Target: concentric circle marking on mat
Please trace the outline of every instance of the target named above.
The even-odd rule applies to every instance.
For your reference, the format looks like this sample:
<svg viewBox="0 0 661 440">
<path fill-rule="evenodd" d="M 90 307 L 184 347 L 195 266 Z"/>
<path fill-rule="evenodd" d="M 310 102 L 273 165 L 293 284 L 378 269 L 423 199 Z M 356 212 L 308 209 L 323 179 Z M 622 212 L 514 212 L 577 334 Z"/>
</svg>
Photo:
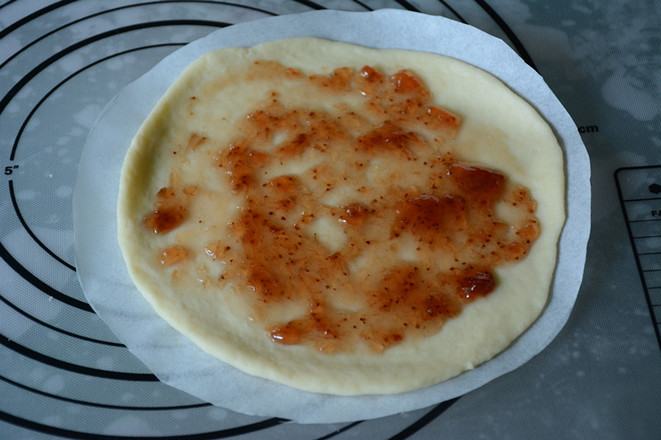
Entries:
<svg viewBox="0 0 661 440">
<path fill-rule="evenodd" d="M 57 354 L 60 340 L 68 338 L 77 340 L 91 352 L 122 349 L 122 344 L 113 340 L 100 338 L 92 331 L 85 334 L 35 315 L 32 311 L 16 302 L 11 292 L 0 291 L 0 311 L 6 310 L 14 314 L 27 331 L 14 339 L 1 335 L 1 357 L 16 359 L 11 370 L 22 371 L 11 377 L 3 371 L 0 375 L 0 391 L 9 397 L 5 401 L 30 402 L 42 399 L 83 408 L 86 415 L 101 417 L 119 410 L 140 412 L 140 417 L 185 410 L 189 424 L 184 423 L 181 434 L 153 435 L 144 438 L 185 438 L 202 439 L 223 438 L 280 427 L 283 420 L 233 417 L 231 421 L 240 421 L 229 427 L 217 428 L 231 423 L 219 423 L 209 419 L 201 425 L 199 413 L 210 410 L 208 403 L 191 402 L 187 396 L 167 395 L 169 390 L 145 370 L 117 372 L 106 366 L 92 367 L 82 362 L 69 362 Z M 217 1 L 153 1 L 130 4 L 88 12 L 86 16 L 75 14 L 78 2 L 67 0 L 56 2 L 30 12 L 0 31 L 0 39 L 25 32 L 26 27 L 33 25 L 43 26 L 43 32 L 7 56 L 0 65 L 0 72 L 7 71 L 7 77 L 11 76 L 15 65 L 26 57 L 31 57 L 37 47 L 66 34 L 77 25 L 115 17 L 122 13 L 135 11 L 147 13 L 160 6 L 194 4 L 208 12 L 204 16 L 188 19 L 164 16 L 157 20 L 117 26 L 103 32 L 79 36 L 68 45 L 47 56 L 30 59 L 31 66 L 27 75 L 21 75 L 0 98 L 0 118 L 17 96 L 47 68 L 71 53 L 91 47 L 100 40 L 132 32 L 138 34 L 144 30 L 170 26 L 186 29 L 203 26 L 212 30 L 241 20 L 241 10 L 271 16 L 314 9 L 325 9 L 321 2 L 297 0 L 275 12 L 264 7 Z M 75 272 L 74 264 L 49 246 L 33 226 L 32 220 L 17 194 L 17 189 L 26 183 L 26 167 L 22 167 L 21 142 L 32 118 L 55 92 L 86 70 L 98 67 L 105 61 L 131 53 L 167 46 L 176 47 L 185 43 L 159 41 L 116 52 L 84 65 L 59 81 L 40 97 L 21 121 L 9 148 L 3 151 L 6 191 L 14 226 L 49 259 L 38 262 L 51 271 Z M 81 322 L 95 317 L 84 318 L 86 312 L 92 311 L 86 302 L 78 298 L 69 286 L 60 287 L 34 274 L 36 270 L 13 249 L 9 250 L 5 240 L 9 232 L 4 225 L 0 235 L 0 270 L 13 272 L 26 283 L 16 295 L 29 296 L 38 308 L 43 302 L 60 309 L 61 316 Z M 100 432 L 101 426 L 81 425 L 67 419 L 58 426 L 38 417 L 39 410 L 29 404 L 0 409 L 0 419 L 10 424 L 32 431 L 71 438 L 115 438 Z M 453 400 L 416 414 L 415 420 L 407 419 L 389 434 L 393 438 L 407 438 L 432 421 L 454 402 Z M 475 4 L 485 12 L 484 19 L 496 24 L 525 60 L 534 65 L 525 49 L 508 26 L 484 0 L 475 0 Z M 149 388 L 155 396 L 163 394 L 166 398 L 137 399 L 140 402 L 156 401 L 160 404 L 132 404 L 129 390 L 140 383 Z M 128 403 L 89 386 L 95 380 L 116 383 L 116 394 L 124 393 Z M 449 16 L 466 23 L 460 3 L 440 0 L 439 4 Z M 338 429 L 334 428 L 319 438 L 329 439 L 355 430 L 369 422 L 353 422 Z M 74 388 L 84 388 L 87 392 L 60 393 L 49 378 L 60 377 Z M 30 342 L 42 338 L 51 339 L 54 353 L 33 350 Z M 370 1 L 346 0 L 346 9 L 372 10 Z M 427 12 L 424 8 L 399 0 L 384 6 Z M 68 21 L 53 28 L 49 23 L 52 15 L 67 11 Z M 7 10 L 19 3 L 9 0 L 0 4 L 0 10 Z M 20 407 L 35 410 L 30 413 L 16 413 Z M 81 358 L 95 356 L 89 353 L 80 353 Z M 16 290 L 17 286 L 4 286 L 3 289 Z M 76 176 L 67 176 L 73 185 Z"/>
</svg>

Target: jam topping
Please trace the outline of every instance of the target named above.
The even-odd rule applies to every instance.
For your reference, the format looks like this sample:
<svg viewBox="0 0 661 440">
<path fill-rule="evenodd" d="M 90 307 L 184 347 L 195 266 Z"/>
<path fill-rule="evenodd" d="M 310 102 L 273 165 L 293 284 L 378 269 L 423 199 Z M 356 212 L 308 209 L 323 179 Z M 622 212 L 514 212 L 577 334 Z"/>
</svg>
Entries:
<svg viewBox="0 0 661 440">
<path fill-rule="evenodd" d="M 253 77 L 289 81 L 319 97 L 307 107 L 290 106 L 273 91 L 261 107 L 253 110 L 237 125 L 239 135 L 215 154 L 212 165 L 244 203 L 228 224 L 226 239 L 209 243 L 199 253 L 225 268 L 216 285 L 232 284 L 233 291 L 248 295 L 257 319 L 263 316 L 266 335 L 276 343 L 288 345 L 306 344 L 324 352 L 350 352 L 363 343 L 378 353 L 407 339 L 436 333 L 447 320 L 459 315 L 465 304 L 490 294 L 499 283 L 494 268 L 524 258 L 539 235 L 539 224 L 535 216 L 536 204 L 528 190 L 511 182 L 500 172 L 459 160 L 448 146 L 461 127 L 460 117 L 434 104 L 429 89 L 413 72 L 404 70 L 389 76 L 367 65 L 360 70 L 340 68 L 327 75 L 311 75 L 271 62 L 255 62 Z M 166 234 L 187 220 L 188 204 L 196 201 L 193 193 L 167 186 L 157 193 L 153 212 L 146 217 L 144 225 L 158 234 Z M 161 252 L 163 266 L 176 266 L 193 254 L 191 249 L 174 247 Z M 269 308 L 288 303 L 304 311 L 289 320 L 269 315 Z M 200 144 L 211 142 L 197 134 L 189 140 L 188 150 L 195 151 Z M 506 206 L 510 214 L 506 220 L 498 216 L 498 206 Z M 323 105 L 325 96 L 332 98 L 333 105 Z M 298 162 L 296 173 L 286 166 Z"/>
<path fill-rule="evenodd" d="M 160 234 L 169 232 L 182 224 L 186 218 L 188 207 L 188 201 L 186 195 L 171 187 L 163 187 L 157 193 L 153 211 L 144 220 L 144 225 L 155 233 Z"/>
</svg>

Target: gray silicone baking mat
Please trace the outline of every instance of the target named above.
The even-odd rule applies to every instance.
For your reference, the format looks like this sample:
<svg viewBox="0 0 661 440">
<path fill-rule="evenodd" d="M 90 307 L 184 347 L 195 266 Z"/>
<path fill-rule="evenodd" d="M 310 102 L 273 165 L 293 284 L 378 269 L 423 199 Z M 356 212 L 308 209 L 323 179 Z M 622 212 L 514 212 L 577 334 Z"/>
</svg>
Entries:
<svg viewBox="0 0 661 440">
<path fill-rule="evenodd" d="M 661 317 L 661 114 L 661 6 L 658 2 L 538 1 L 261 1 L 239 2 L 201 1 L 102 2 L 92 1 L 21 1 L 0 1 L 0 147 L 2 175 L 0 191 L 0 437 L 5 438 L 298 438 L 302 439 L 395 438 L 661 438 L 661 355 L 659 337 Z M 466 23 L 502 39 L 542 75 L 574 119 L 590 155 L 592 171 L 592 229 L 583 284 L 569 322 L 550 346 L 526 365 L 462 397 L 416 411 L 379 419 L 341 424 L 298 425 L 283 419 L 250 417 L 208 405 L 158 382 L 117 340 L 87 305 L 75 274 L 71 202 L 81 150 L 87 133 L 100 110 L 118 91 L 176 49 L 215 30 L 235 23 L 323 8 L 363 11 L 385 8 L 409 9 Z"/>
</svg>

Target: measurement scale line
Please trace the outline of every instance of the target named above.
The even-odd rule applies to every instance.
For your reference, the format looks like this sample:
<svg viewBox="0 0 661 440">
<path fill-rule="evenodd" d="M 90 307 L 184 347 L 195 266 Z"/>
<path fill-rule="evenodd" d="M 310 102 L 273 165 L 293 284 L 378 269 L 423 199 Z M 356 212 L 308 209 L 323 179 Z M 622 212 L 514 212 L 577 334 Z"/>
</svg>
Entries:
<svg viewBox="0 0 661 440">
<path fill-rule="evenodd" d="M 61 264 L 75 272 L 76 268 L 61 258 L 46 246 L 33 232 L 28 225 L 21 213 L 16 199 L 14 190 L 13 179 L 9 179 L 9 188 L 10 196 L 14 210 L 19 221 L 25 230 L 28 234 L 33 240 L 38 245 L 52 257 Z"/>
<path fill-rule="evenodd" d="M 33 393 L 57 400 L 87 406 L 109 409 L 126 410 L 146 410 L 150 411 L 165 410 L 174 410 L 195 408 L 211 406 L 209 403 L 203 403 L 168 407 L 164 406 L 133 406 L 119 405 L 105 404 L 71 398 L 66 397 L 42 391 L 14 381 L 1 375 L 0 376 L 0 380 L 14 386 Z"/>
<path fill-rule="evenodd" d="M 9 103 L 20 91 L 25 86 L 40 73 L 54 63 L 65 56 L 92 43 L 127 32 L 164 26 L 178 26 L 182 25 L 205 26 L 220 28 L 228 26 L 228 23 L 206 20 L 181 19 L 179 20 L 165 20 L 142 23 L 121 27 L 100 33 L 79 41 L 71 45 L 52 55 L 40 63 L 20 79 L 15 84 L 0 101 L 0 113 L 2 113 Z M 10 160 L 14 160 L 16 151 L 13 147 L 10 156 Z"/>
<path fill-rule="evenodd" d="M 657 168 L 661 168 L 661 165 L 641 165 L 643 166 L 624 167 L 617 170 L 616 169 L 616 174 L 621 171 L 640 170 L 653 169 Z"/>
<path fill-rule="evenodd" d="M 468 24 L 466 20 L 453 8 L 444 0 L 439 0 L 440 4 L 441 3 L 464 24 Z"/>
<path fill-rule="evenodd" d="M 115 371 L 103 370 L 76 364 L 54 358 L 31 349 L 8 338 L 4 335 L 0 335 L 0 343 L 9 349 L 43 364 L 47 364 L 57 368 L 81 374 L 109 379 L 114 379 L 130 381 L 153 382 L 159 381 L 152 373 L 136 373 Z"/>
<path fill-rule="evenodd" d="M 362 421 L 358 421 L 349 424 L 331 433 L 318 438 L 315 440 L 329 440 L 334 437 L 343 433 L 346 431 L 351 429 L 358 425 L 362 424 L 364 422 Z"/>
<path fill-rule="evenodd" d="M 124 9 L 155 5 L 159 5 L 163 3 L 181 3 L 183 0 L 170 0 L 172 1 L 145 2 L 126 5 L 97 12 L 77 19 L 61 26 L 41 36 L 22 47 L 5 61 L 0 65 L 0 69 L 10 62 L 10 61 L 33 45 L 53 34 L 58 32 L 68 27 L 86 20 L 102 15 L 116 12 Z M 258 8 L 246 5 L 234 4 L 230 6 L 235 6 L 244 9 L 252 10 L 273 16 L 278 14 Z M 190 0 L 185 3 L 207 3 L 227 6 L 228 4 L 224 2 L 211 1 L 207 0 L 195 1 Z"/>
<path fill-rule="evenodd" d="M 315 10 L 318 10 L 327 9 L 322 6 L 315 3 L 309 0 L 294 0 L 298 3 L 308 7 Z"/>
<path fill-rule="evenodd" d="M 661 200 L 661 197 L 653 197 L 649 198 L 643 198 L 627 199 L 623 199 L 623 202 L 627 203 L 631 202 L 650 201 Z"/>
<path fill-rule="evenodd" d="M 616 185 L 622 213 L 624 217 L 628 235 L 629 235 L 634 258 L 645 296 L 645 300 L 648 306 L 651 321 L 655 324 L 653 327 L 656 337 L 659 349 L 661 350 L 661 326 L 657 325 L 655 313 L 652 303 L 650 292 L 646 282 L 641 260 L 641 256 L 650 255 L 660 255 L 661 252 L 638 253 L 636 242 L 633 236 L 632 226 L 624 199 L 619 177 L 626 172 L 634 170 L 638 171 L 656 169 L 661 169 L 661 166 L 643 166 L 631 168 L 620 168 L 616 170 L 613 175 Z"/>
<path fill-rule="evenodd" d="M 0 9 L 1 9 L 10 4 L 15 2 L 17 0 L 7 0 L 5 3 L 1 4 L 0 5 Z"/>
<path fill-rule="evenodd" d="M 38 278 L 18 262 L 7 250 L 0 242 L 0 256 L 14 271 L 39 290 L 48 295 L 64 303 L 82 310 L 93 313 L 95 313 L 88 303 L 78 300 L 62 293 L 53 288 Z"/>
<path fill-rule="evenodd" d="M 530 55 L 516 35 L 499 14 L 484 0 L 474 0 L 495 22 L 504 32 L 512 43 L 523 60 L 532 68 L 536 71 L 538 71 Z"/>
<path fill-rule="evenodd" d="M 182 46 L 188 44 L 188 42 L 174 42 L 170 43 L 166 43 L 142 46 L 129 49 L 116 53 L 110 55 L 97 60 L 77 70 L 62 80 L 47 92 L 33 107 L 26 117 L 18 131 L 14 141 L 13 151 L 17 150 L 21 138 L 30 120 L 43 103 L 57 90 L 73 78 L 86 70 L 112 58 L 145 49 L 173 46 Z"/>
<path fill-rule="evenodd" d="M 88 337 L 80 335 L 64 330 L 52 325 L 45 322 L 35 317 L 21 309 L 12 303 L 1 295 L 0 296 L 0 300 L 8 306 L 30 320 L 44 327 L 48 328 L 52 330 L 72 337 L 90 342 L 106 345 L 118 347 L 125 347 L 125 345 L 121 343 L 106 341 Z"/>
<path fill-rule="evenodd" d="M 357 4 L 363 8 L 371 12 L 372 10 L 373 12 L 373 8 L 370 7 L 362 2 L 363 1 L 357 0 L 353 0 L 353 3 Z"/>
<path fill-rule="evenodd" d="M 134 439 L 137 437 L 131 436 L 122 436 L 102 434 L 78 431 L 47 425 L 7 413 L 0 410 L 0 419 L 12 424 L 38 432 L 70 439 L 83 440 L 111 440 Z M 144 440 L 209 440 L 232 437 L 270 428 L 287 421 L 283 419 L 274 418 L 250 424 L 218 431 L 195 434 L 189 434 L 170 436 L 140 436 L 139 439 Z"/>
<path fill-rule="evenodd" d="M 0 40 L 15 30 L 27 23 L 51 11 L 76 0 L 62 0 L 62 1 L 55 3 L 36 11 L 29 15 L 24 17 L 8 26 L 0 31 Z"/>
<path fill-rule="evenodd" d="M 448 400 L 437 405 L 415 422 L 403 430 L 388 439 L 390 440 L 403 440 L 408 438 L 433 421 L 455 403 L 460 398 L 456 396 L 456 398 Z"/>
<path fill-rule="evenodd" d="M 189 42 L 173 42 L 142 46 L 125 50 L 99 59 L 77 70 L 65 78 L 47 92 L 30 111 L 21 125 L 15 138 L 12 151 L 16 151 L 23 133 L 32 117 L 41 106 L 53 93 L 70 80 L 79 74 L 92 67 L 98 64 L 118 56 L 126 55 L 126 54 L 146 49 L 174 46 L 183 46 Z M 40 241 L 36 237 L 28 227 L 19 212 L 18 205 L 14 199 L 13 184 L 13 180 L 10 180 L 10 192 L 15 210 L 20 221 L 29 234 L 37 243 L 43 249 L 59 262 L 67 267 L 71 270 L 76 271 L 75 266 L 69 264 L 60 258 Z"/>
<path fill-rule="evenodd" d="M 402 6 L 406 9 L 415 12 L 420 12 L 420 10 L 406 0 L 395 0 L 398 4 Z"/>
<path fill-rule="evenodd" d="M 653 222 L 661 222 L 661 217 L 653 219 L 632 220 L 630 220 L 629 223 L 634 223 Z"/>
</svg>

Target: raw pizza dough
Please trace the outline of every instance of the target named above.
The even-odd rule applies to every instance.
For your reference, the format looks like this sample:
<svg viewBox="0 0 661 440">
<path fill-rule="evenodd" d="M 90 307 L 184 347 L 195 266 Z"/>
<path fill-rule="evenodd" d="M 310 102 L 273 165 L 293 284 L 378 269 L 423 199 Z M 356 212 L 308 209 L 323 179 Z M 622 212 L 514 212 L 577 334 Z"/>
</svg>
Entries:
<svg viewBox="0 0 661 440">
<path fill-rule="evenodd" d="M 206 351 L 242 371 L 308 391 L 344 395 L 399 393 L 438 383 L 490 359 L 503 350 L 536 320 L 546 303 L 556 262 L 557 242 L 564 220 L 564 180 L 562 151 L 550 127 L 533 108 L 490 74 L 457 60 L 434 54 L 394 50 L 380 50 L 310 38 L 297 38 L 268 42 L 251 48 L 227 48 L 206 54 L 190 65 L 166 93 L 135 136 L 122 169 L 118 209 L 119 242 L 127 267 L 138 289 L 163 319 Z M 457 131 L 445 131 L 432 143 L 438 150 L 433 157 L 449 155 L 467 170 L 477 166 L 502 174 L 513 185 L 526 188 L 536 205 L 539 234 L 527 255 L 519 261 L 500 264 L 495 268 L 495 290 L 465 305 L 459 314 L 443 321 L 440 330 L 408 336 L 389 345 L 366 338 L 335 347 L 316 343 L 281 343 L 290 336 L 282 325 L 310 311 L 287 306 L 287 300 L 255 301 L 255 291 L 269 288 L 240 274 L 251 271 L 233 261 L 246 236 L 238 221 L 250 206 L 261 207 L 263 202 L 246 203 L 240 163 L 251 166 L 263 159 L 258 153 L 234 157 L 229 151 L 243 151 L 241 145 L 259 132 L 245 122 L 248 118 L 298 107 L 325 115 L 348 114 L 345 103 L 332 99 L 333 93 L 316 95 L 317 86 L 301 87 L 297 80 L 277 81 L 269 73 L 329 79 L 336 68 L 349 68 L 360 75 L 366 65 L 387 76 L 409 71 L 429 89 L 432 103 L 460 121 Z M 394 161 L 382 160 L 378 154 L 352 174 L 373 187 L 363 191 L 349 184 L 336 186 L 316 200 L 323 206 L 347 211 L 348 206 L 370 207 L 370 197 L 394 182 L 401 187 L 423 185 L 416 200 L 425 206 L 425 180 L 418 177 L 404 158 L 418 153 L 407 150 Z M 259 187 L 270 187 L 290 175 L 304 180 L 316 166 L 326 170 L 325 177 L 342 171 L 331 166 L 345 157 L 325 158 L 321 146 L 260 164 Z M 392 235 L 378 244 L 382 247 L 356 255 L 348 270 L 368 279 L 370 266 L 405 262 L 410 267 L 419 257 L 411 240 L 394 245 Z M 305 237 L 328 251 L 325 259 L 347 244 L 346 219 L 333 217 L 330 210 L 306 224 Z M 332 306 L 354 312 L 365 304 L 345 292 Z M 154 214 L 174 200 L 176 208 L 154 221 Z M 275 150 L 287 141 L 277 132 L 270 137 Z M 512 214 L 502 202 L 495 213 L 506 219 Z M 420 270 L 445 260 L 440 252 Z M 380 140 L 396 144 L 396 135 Z M 416 230 L 407 230 L 402 236 L 413 237 Z"/>
</svg>

